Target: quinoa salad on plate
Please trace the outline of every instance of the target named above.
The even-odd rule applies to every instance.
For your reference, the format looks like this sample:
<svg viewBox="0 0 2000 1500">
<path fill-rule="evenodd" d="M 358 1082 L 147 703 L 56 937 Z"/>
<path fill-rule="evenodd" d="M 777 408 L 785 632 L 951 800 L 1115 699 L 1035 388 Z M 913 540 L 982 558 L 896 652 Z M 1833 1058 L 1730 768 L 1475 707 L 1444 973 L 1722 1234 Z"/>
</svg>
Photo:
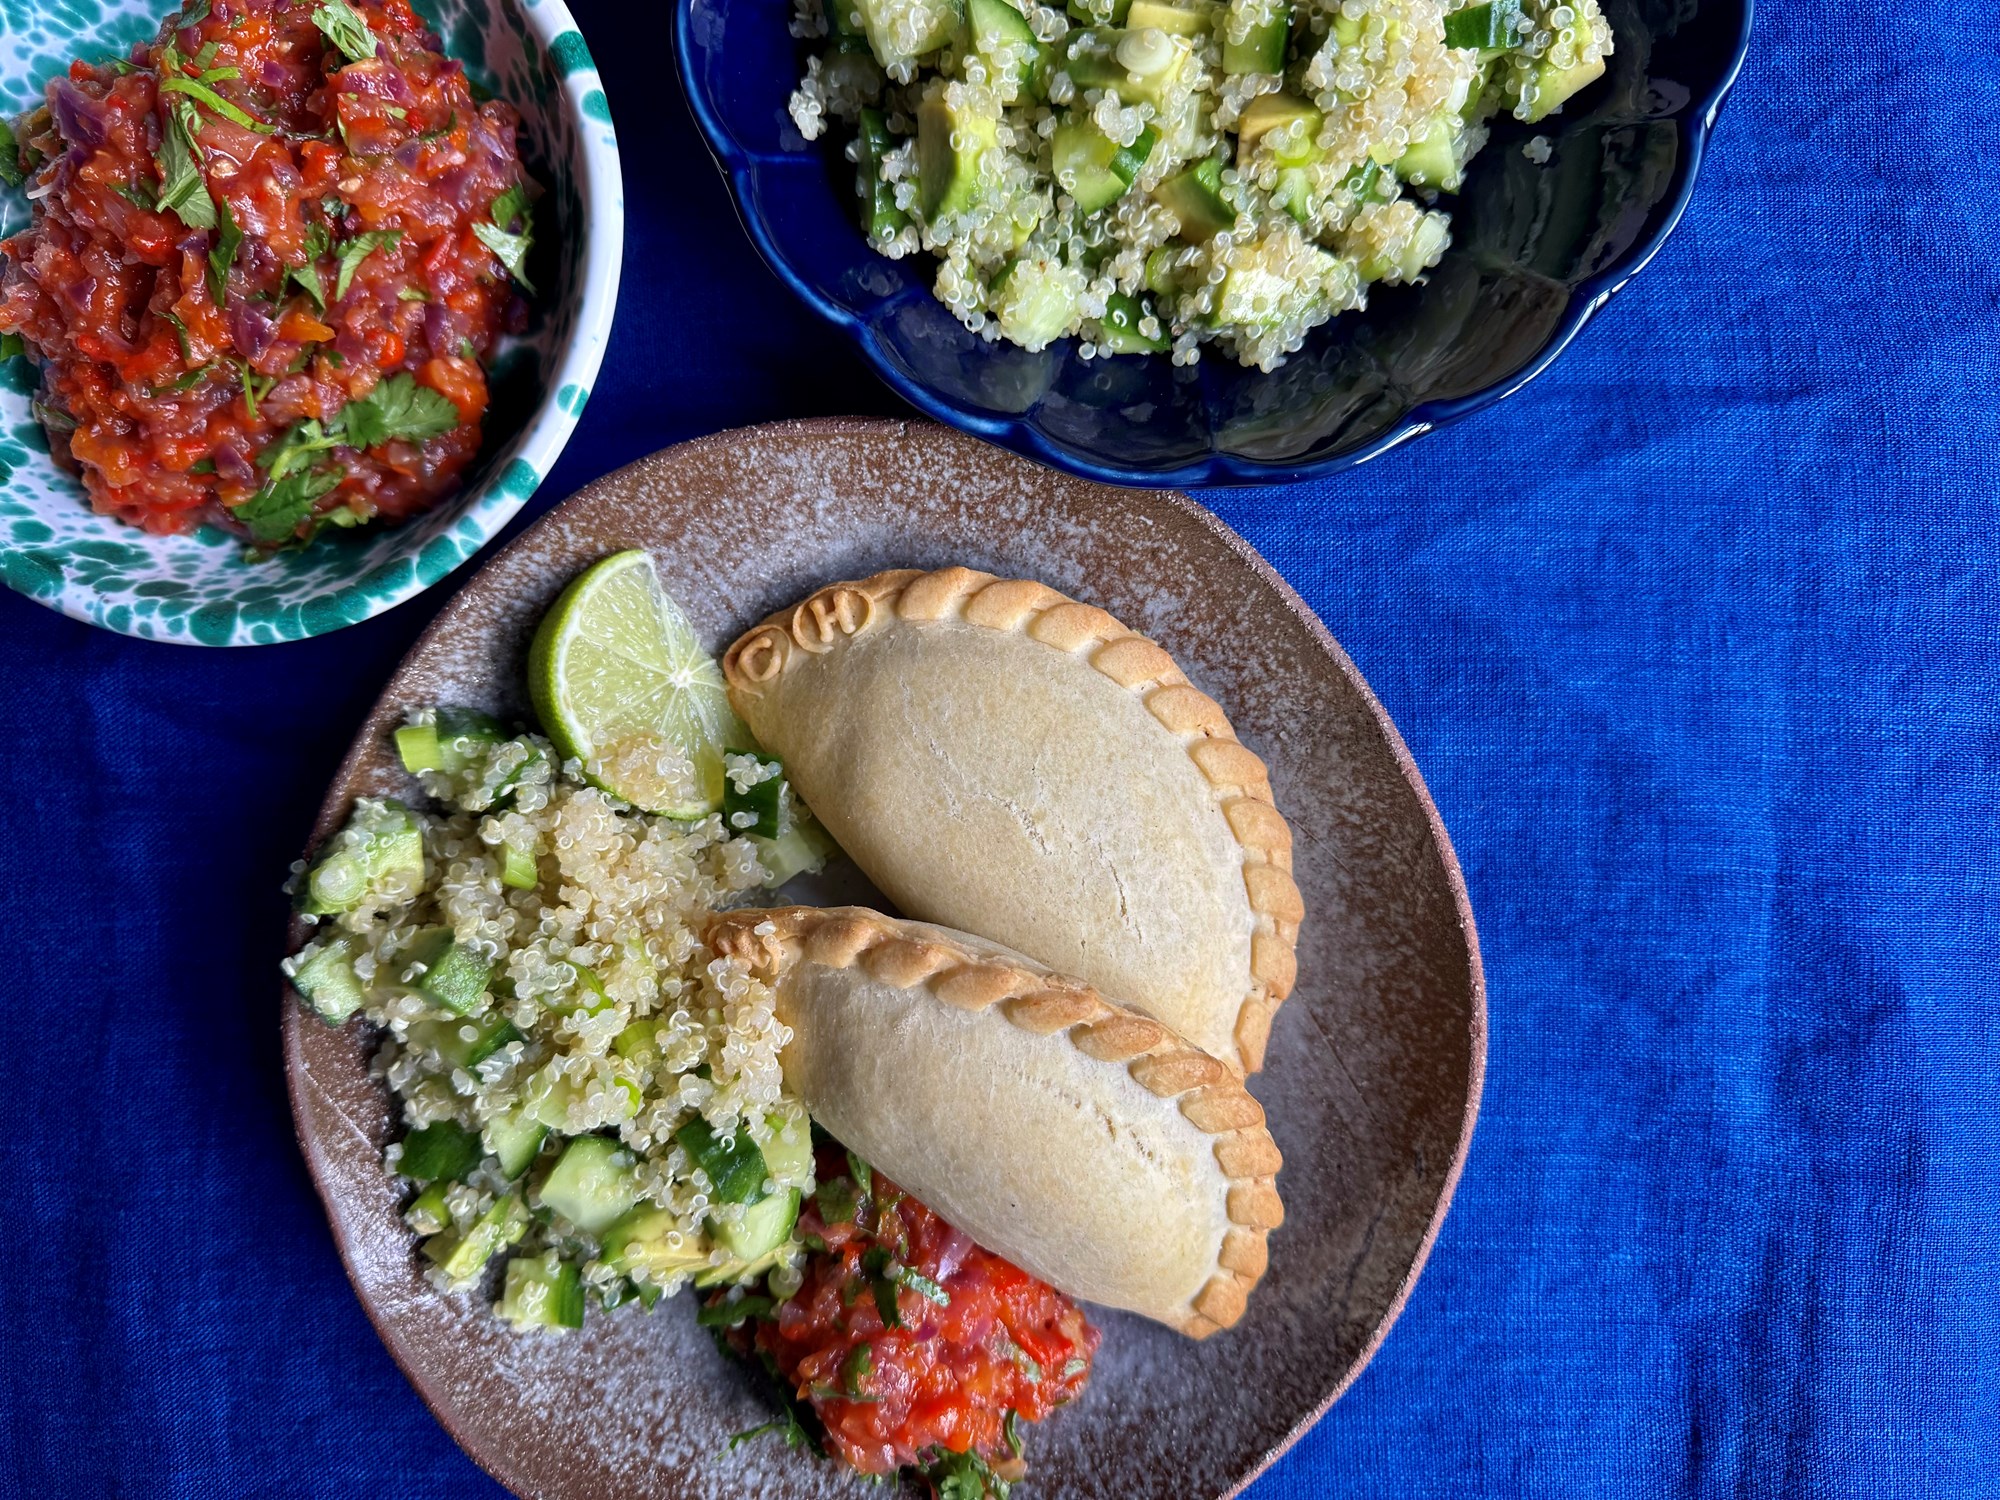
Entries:
<svg viewBox="0 0 2000 1500">
<path fill-rule="evenodd" d="M 1496 114 L 1536 123 L 1603 74 L 1614 38 L 1595 0 L 1069 0 L 1067 9 L 1026 0 L 798 0 L 793 30 L 811 49 L 789 109 L 808 141 L 839 127 L 858 175 L 859 211 L 871 246 L 893 259 L 926 252 L 938 260 L 934 294 L 971 330 L 1034 350 L 1076 335 L 1084 357 L 1162 352 L 1187 365 L 1211 342 L 1241 363 L 1269 370 L 1300 348 L 1311 329 L 1365 303 L 1370 285 L 1419 282 L 1451 243 L 1444 195 L 1457 191 Z M 1524 149 L 1545 158 L 1548 144 L 1536 136 Z"/>
</svg>

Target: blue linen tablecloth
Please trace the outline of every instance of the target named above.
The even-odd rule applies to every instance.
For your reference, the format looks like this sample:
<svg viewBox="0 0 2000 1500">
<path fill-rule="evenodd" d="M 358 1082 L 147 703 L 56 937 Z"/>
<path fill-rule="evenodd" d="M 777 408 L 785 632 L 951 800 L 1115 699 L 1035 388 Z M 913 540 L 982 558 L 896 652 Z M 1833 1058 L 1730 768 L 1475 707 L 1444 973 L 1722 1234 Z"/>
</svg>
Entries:
<svg viewBox="0 0 2000 1500">
<path fill-rule="evenodd" d="M 1210 497 L 1321 612 L 1400 724 L 1457 844 L 1483 936 L 1493 1024 L 1485 1108 L 1457 1202 L 1404 1317 L 1353 1392 L 1252 1492 L 1255 1497 L 1959 1495 L 2000 1492 L 2000 1128 L 1999 570 L 2000 284 L 2000 29 L 1990 6 L 1928 13 L 1860 0 L 1847 8 L 1769 6 L 1689 216 L 1660 258 L 1541 380 L 1502 406 L 1327 483 Z M 456 1497 L 499 1493 L 442 1432 L 388 1359 L 348 1287 L 292 1138 L 277 1045 L 274 968 L 284 933 L 280 880 L 352 728 L 450 585 L 368 624 L 304 644 L 216 653 L 123 640 L 0 595 L 0 725 L 17 771 L 0 804 L 8 1045 L 0 1060 L 0 1495 Z M 598 473 L 672 441 L 762 418 L 896 408 L 882 388 L 753 258 L 674 90 L 663 6 L 578 5 L 622 129 L 630 222 L 621 322 L 583 426 L 529 516 Z"/>
</svg>

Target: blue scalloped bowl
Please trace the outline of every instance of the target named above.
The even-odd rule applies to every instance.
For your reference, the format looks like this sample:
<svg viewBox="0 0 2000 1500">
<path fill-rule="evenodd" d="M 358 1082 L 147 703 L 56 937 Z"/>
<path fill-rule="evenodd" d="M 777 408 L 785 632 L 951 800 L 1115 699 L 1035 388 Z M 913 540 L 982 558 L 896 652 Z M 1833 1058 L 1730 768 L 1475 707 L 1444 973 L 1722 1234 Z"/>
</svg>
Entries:
<svg viewBox="0 0 2000 1500">
<path fill-rule="evenodd" d="M 25 359 L 0 361 L 0 582 L 79 620 L 128 635 L 200 645 L 252 645 L 317 635 L 365 620 L 435 585 L 492 538 L 532 495 L 573 432 L 600 365 L 615 308 L 622 256 L 623 202 L 617 145 L 596 67 L 562 0 L 416 0 L 417 8 L 475 81 L 520 110 L 522 156 L 547 191 L 537 206 L 536 299 L 528 332 L 496 351 L 482 453 L 458 493 L 403 525 L 326 533 L 308 547 L 259 561 L 247 558 L 242 543 L 215 528 L 157 537 L 93 511 L 79 482 L 54 464 L 28 406 L 37 378 Z M 44 84 L 76 57 L 119 53 L 152 36 L 175 0 L 65 0 L 64 4 L 25 5 L 0 3 L 0 114 L 10 116 L 40 101 Z M 20 192 L 0 189 L 0 235 L 27 225 L 29 209 Z"/>
<path fill-rule="evenodd" d="M 1375 289 L 1367 311 L 1335 319 L 1282 367 L 1266 375 L 1213 353 L 1191 368 L 1154 357 L 1083 361 L 1072 339 L 1035 354 L 970 333 L 929 293 L 930 260 L 889 261 L 870 251 L 850 209 L 852 167 L 839 157 L 840 141 L 805 143 L 785 111 L 801 65 L 784 3 L 687 0 L 677 6 L 675 43 L 684 89 L 754 241 L 773 269 L 811 306 L 847 331 L 881 376 L 913 405 L 950 424 L 1081 476 L 1118 483 L 1188 487 L 1293 481 L 1338 471 L 1506 397 L 1540 372 L 1657 250 L 1688 202 L 1710 132 L 1747 51 L 1752 0 L 1606 0 L 1618 47 L 1607 77 L 1535 128 L 1502 118 L 1451 207 L 1454 245 L 1423 286 Z M 1545 164 L 1530 163 L 1518 147 L 1539 132 L 1554 148 Z"/>
</svg>

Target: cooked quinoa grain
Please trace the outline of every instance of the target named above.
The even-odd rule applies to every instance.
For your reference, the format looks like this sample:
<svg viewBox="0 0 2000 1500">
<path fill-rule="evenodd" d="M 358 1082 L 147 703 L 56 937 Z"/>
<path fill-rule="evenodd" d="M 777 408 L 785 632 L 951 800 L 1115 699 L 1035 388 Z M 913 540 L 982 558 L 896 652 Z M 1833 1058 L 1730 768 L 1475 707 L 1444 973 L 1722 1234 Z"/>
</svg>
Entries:
<svg viewBox="0 0 2000 1500">
<path fill-rule="evenodd" d="M 486 1282 L 506 1262 L 502 1315 L 525 1324 L 560 1327 L 584 1293 L 605 1305 L 769 1272 L 779 1284 L 797 1276 L 798 1245 L 789 1238 L 746 1259 L 725 1243 L 759 1210 L 724 1191 L 680 1138 L 695 1120 L 715 1142 L 745 1135 L 768 1160 L 756 1199 L 812 1188 L 810 1121 L 783 1085 L 778 1053 L 789 1039 L 768 987 L 702 947 L 703 918 L 767 883 L 763 841 L 730 829 L 720 812 L 690 823 L 648 815 L 589 785 L 537 735 L 441 739 L 451 767 L 421 773 L 430 811 L 362 798 L 345 828 L 294 879 L 315 934 L 284 968 L 317 1011 L 336 1023 L 358 1013 L 381 1030 L 373 1070 L 395 1096 L 407 1136 L 386 1150 L 387 1169 L 425 1182 L 429 1162 L 458 1148 L 463 1169 L 425 1185 L 405 1217 L 426 1240 L 432 1282 L 446 1290 Z M 782 773 L 749 759 L 731 772 L 748 785 Z M 412 725 L 437 730 L 440 716 L 426 711 Z M 567 1155 L 579 1139 L 592 1140 L 572 1168 Z"/>
<path fill-rule="evenodd" d="M 1191 364 L 1211 341 L 1243 363 L 1271 370 L 1332 316 L 1364 305 L 1370 284 L 1419 281 L 1451 242 L 1440 195 L 1456 190 L 1495 113 L 1539 121 L 1603 72 L 1614 42 L 1595 0 L 1109 0 L 1071 0 L 1065 10 L 1027 0 L 796 0 L 793 33 L 814 47 L 789 107 L 801 134 L 816 140 L 838 121 L 850 130 L 864 225 L 874 249 L 895 259 L 923 251 L 937 258 L 934 293 L 970 330 L 1032 349 L 1075 335 L 1084 357 L 1154 352 Z"/>
</svg>

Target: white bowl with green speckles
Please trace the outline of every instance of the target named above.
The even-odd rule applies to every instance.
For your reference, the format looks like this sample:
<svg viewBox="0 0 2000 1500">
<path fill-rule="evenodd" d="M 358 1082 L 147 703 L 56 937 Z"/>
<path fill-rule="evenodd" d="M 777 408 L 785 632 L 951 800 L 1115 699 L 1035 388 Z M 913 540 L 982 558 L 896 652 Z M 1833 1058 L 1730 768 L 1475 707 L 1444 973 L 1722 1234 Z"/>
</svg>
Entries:
<svg viewBox="0 0 2000 1500">
<path fill-rule="evenodd" d="M 537 234 L 553 243 L 552 266 L 526 335 L 503 346 L 490 371 L 493 393 L 484 446 L 463 487 L 439 506 L 402 526 L 327 534 L 305 549 L 251 561 L 241 542 L 214 528 L 163 538 L 93 512 L 78 480 L 56 467 L 28 407 L 37 376 L 22 358 L 0 362 L 0 577 L 9 587 L 87 623 L 137 637 L 211 646 L 255 645 L 323 634 L 379 614 L 438 582 L 487 543 L 533 493 L 567 442 L 597 376 L 612 322 L 622 261 L 624 211 L 618 151 L 605 94 L 584 39 L 561 0 L 416 0 L 417 7 L 476 83 L 514 104 L 522 116 L 522 151 L 530 171 L 548 191 L 537 205 Z M 61 5 L 0 0 L 0 110 L 11 116 L 41 102 L 43 87 L 75 58 L 123 54 L 155 33 L 169 0 L 67 0 Z M 28 205 L 18 190 L 0 190 L 0 233 L 15 234 L 28 224 Z"/>
</svg>

